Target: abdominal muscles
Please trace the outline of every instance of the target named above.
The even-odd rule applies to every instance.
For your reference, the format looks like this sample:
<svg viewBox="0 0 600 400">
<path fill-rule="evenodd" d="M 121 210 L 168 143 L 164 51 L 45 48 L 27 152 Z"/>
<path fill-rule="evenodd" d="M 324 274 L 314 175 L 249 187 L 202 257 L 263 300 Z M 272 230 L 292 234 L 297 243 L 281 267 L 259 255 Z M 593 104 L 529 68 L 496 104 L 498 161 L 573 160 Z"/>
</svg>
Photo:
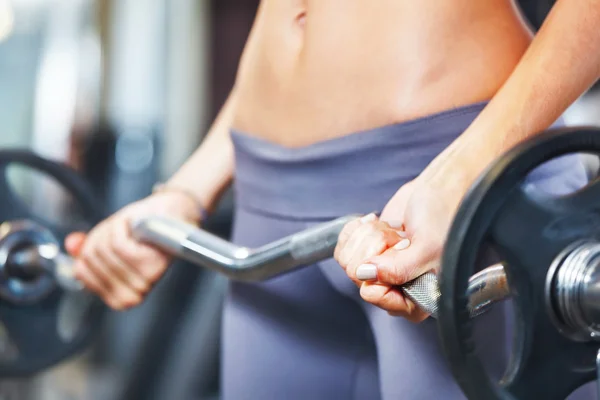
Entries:
<svg viewBox="0 0 600 400">
<path fill-rule="evenodd" d="M 236 107 L 233 127 L 243 132 L 289 147 L 297 147 L 363 130 L 405 121 L 448 109 L 488 99 L 499 89 L 512 71 L 529 44 L 531 35 L 509 0 L 480 1 L 464 0 L 450 0 L 443 2 L 430 2 L 383 0 L 368 2 L 360 0 L 262 0 L 241 60 L 236 81 Z"/>
</svg>

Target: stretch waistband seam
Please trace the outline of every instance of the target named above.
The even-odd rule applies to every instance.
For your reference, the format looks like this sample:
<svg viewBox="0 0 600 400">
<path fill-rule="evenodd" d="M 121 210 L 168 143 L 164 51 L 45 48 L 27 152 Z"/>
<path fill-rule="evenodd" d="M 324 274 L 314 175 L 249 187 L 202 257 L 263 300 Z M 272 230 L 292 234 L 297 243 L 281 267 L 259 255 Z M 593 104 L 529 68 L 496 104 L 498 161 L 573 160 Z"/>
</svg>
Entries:
<svg viewBox="0 0 600 400">
<path fill-rule="evenodd" d="M 297 216 L 293 215 L 274 212 L 264 210 L 244 203 L 236 202 L 236 209 L 245 211 L 249 213 L 273 219 L 294 222 L 317 222 L 315 223 L 323 222 L 327 222 L 339 217 L 340 215 L 333 214 L 329 216 L 328 215 L 315 217 L 305 216 Z M 375 210 L 372 212 L 376 212 Z"/>
</svg>

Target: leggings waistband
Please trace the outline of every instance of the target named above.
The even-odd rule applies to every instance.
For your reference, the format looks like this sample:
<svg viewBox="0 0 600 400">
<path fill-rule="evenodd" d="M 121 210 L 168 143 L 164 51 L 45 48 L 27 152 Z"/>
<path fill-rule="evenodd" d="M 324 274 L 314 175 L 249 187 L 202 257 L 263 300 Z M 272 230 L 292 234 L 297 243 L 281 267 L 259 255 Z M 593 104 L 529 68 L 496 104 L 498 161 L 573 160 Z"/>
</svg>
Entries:
<svg viewBox="0 0 600 400">
<path fill-rule="evenodd" d="M 416 177 L 435 157 L 465 130 L 484 107 L 486 103 L 477 103 L 401 123 L 371 129 L 297 148 L 289 148 L 233 130 L 231 134 L 235 153 L 235 183 L 236 206 L 252 211 L 284 218 L 314 220 L 328 219 L 347 214 L 380 211 L 393 194 L 405 183 Z"/>
</svg>

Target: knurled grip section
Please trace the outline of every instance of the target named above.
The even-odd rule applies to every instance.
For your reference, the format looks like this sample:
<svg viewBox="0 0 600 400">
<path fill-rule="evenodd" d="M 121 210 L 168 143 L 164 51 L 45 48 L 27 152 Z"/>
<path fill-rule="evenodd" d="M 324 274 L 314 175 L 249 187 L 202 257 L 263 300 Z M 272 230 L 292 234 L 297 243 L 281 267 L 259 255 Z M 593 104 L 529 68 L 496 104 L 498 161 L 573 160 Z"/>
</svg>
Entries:
<svg viewBox="0 0 600 400">
<path fill-rule="evenodd" d="M 424 311 L 434 317 L 437 317 L 438 308 L 438 304 L 440 293 L 438 282 L 436 274 L 432 272 L 428 272 L 409 282 L 401 286 L 400 289 L 403 293 L 406 296 Z"/>
</svg>

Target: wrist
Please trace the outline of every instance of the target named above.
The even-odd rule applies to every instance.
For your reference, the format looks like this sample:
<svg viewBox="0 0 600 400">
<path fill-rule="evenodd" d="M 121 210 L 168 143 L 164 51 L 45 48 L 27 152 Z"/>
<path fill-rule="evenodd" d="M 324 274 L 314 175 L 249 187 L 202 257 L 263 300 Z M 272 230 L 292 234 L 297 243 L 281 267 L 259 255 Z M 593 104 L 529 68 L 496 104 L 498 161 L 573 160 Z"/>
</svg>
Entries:
<svg viewBox="0 0 600 400">
<path fill-rule="evenodd" d="M 444 198 L 446 203 L 456 209 L 464 197 L 486 167 L 481 161 L 466 154 L 457 146 L 448 149 L 433 160 L 425 170 L 420 174 L 419 179 L 425 182 Z"/>
<path fill-rule="evenodd" d="M 189 218 L 198 224 L 205 220 L 209 217 L 210 213 L 208 209 L 194 193 L 184 187 L 165 183 L 158 183 L 154 185 L 152 192 L 155 195 L 173 195 L 183 200 L 186 204 L 191 205 L 192 212 Z"/>
</svg>

